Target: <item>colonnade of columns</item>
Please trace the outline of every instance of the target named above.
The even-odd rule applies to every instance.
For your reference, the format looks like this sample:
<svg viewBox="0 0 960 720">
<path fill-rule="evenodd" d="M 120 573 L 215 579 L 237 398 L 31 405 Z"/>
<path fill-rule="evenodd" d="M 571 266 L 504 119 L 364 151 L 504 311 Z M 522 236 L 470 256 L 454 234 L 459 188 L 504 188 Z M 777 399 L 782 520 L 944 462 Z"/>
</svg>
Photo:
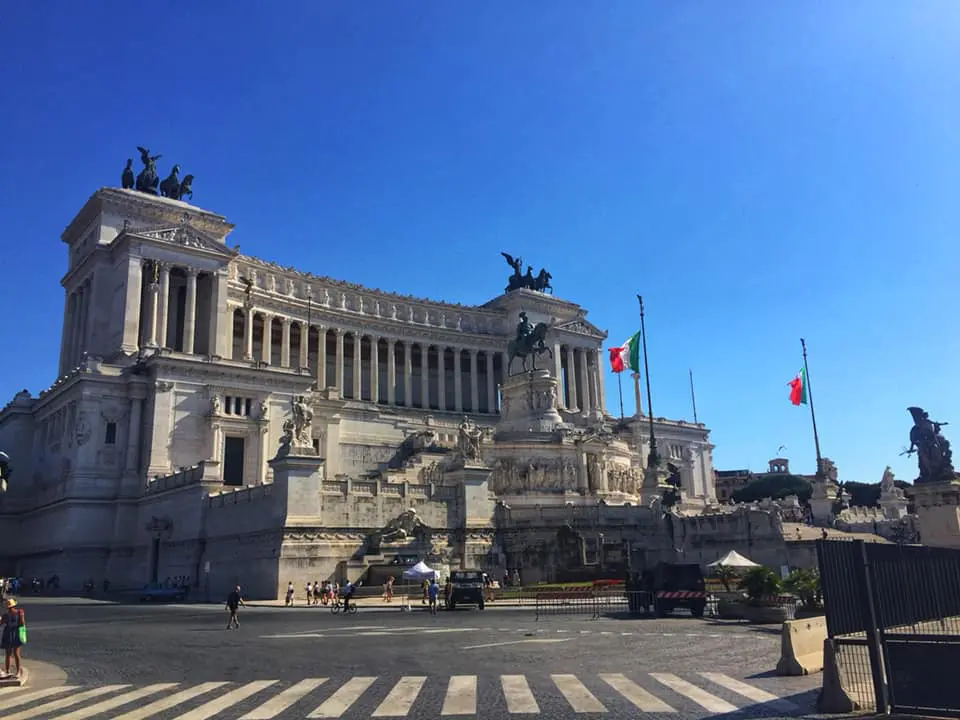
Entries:
<svg viewBox="0 0 960 720">
<path fill-rule="evenodd" d="M 88 350 L 91 330 L 90 323 L 93 305 L 93 297 L 92 278 L 87 278 L 72 292 L 67 295 L 65 302 L 64 322 L 62 330 L 60 372 L 62 374 L 79 365 L 82 354 Z"/>
<path fill-rule="evenodd" d="M 495 413 L 499 411 L 498 387 L 502 383 L 508 359 L 505 351 L 446 345 L 441 343 L 383 337 L 370 332 L 313 324 L 249 308 L 236 308 L 233 313 L 233 359 L 255 361 L 274 366 L 307 369 L 317 378 L 317 387 L 338 387 L 345 398 L 406 407 L 462 412 Z M 554 370 L 561 383 L 559 406 L 572 412 L 593 413 L 604 407 L 600 350 L 554 345 Z"/>
<path fill-rule="evenodd" d="M 195 268 L 148 261 L 143 272 L 143 294 L 141 304 L 139 343 L 140 347 L 163 347 L 182 352 L 191 353 L 213 354 L 215 350 L 215 339 L 211 330 L 216 310 L 218 277 L 216 273 L 201 272 Z"/>
</svg>

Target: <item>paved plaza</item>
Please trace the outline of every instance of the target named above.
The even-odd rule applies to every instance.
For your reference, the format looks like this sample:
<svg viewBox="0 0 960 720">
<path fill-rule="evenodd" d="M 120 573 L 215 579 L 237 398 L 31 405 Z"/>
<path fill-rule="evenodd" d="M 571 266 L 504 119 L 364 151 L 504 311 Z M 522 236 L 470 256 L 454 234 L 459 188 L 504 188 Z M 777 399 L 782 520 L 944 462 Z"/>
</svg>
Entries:
<svg viewBox="0 0 960 720">
<path fill-rule="evenodd" d="M 67 678 L 50 682 L 39 679 L 23 689 L 0 691 L 0 706 L 5 720 L 27 719 L 113 720 L 234 718 L 257 719 L 475 716 L 493 718 L 527 714 L 553 718 L 630 717 L 654 712 L 684 719 L 737 713 L 738 717 L 787 717 L 811 713 L 820 677 L 778 678 L 772 672 L 780 651 L 777 629 L 679 617 L 664 620 L 558 617 L 537 621 L 531 609 L 466 610 L 432 616 L 420 610 L 363 608 L 353 616 L 334 615 L 326 608 L 249 607 L 241 610 L 241 629 L 225 631 L 227 615 L 223 607 L 198 605 L 119 605 L 86 601 L 24 598 L 31 638 L 24 662 L 38 661 L 60 667 Z"/>
</svg>

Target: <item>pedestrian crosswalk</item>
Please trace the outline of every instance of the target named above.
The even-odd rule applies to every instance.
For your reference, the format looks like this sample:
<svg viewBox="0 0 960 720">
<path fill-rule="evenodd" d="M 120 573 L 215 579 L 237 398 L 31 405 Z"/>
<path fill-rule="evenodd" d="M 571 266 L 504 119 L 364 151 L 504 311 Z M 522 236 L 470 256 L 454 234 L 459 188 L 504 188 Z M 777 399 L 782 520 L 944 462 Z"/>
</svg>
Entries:
<svg viewBox="0 0 960 720">
<path fill-rule="evenodd" d="M 512 715 L 545 715 L 557 717 L 568 714 L 640 712 L 705 716 L 751 709 L 779 715 L 799 714 L 804 710 L 795 703 L 748 682 L 717 672 L 702 672 L 686 676 L 657 672 L 645 674 L 603 673 L 597 675 L 553 674 L 538 676 L 517 674 L 496 676 L 456 675 L 445 677 L 409 676 L 398 677 L 358 676 L 334 679 L 323 677 L 307 678 L 297 681 L 266 679 L 249 682 L 159 683 L 141 686 L 114 684 L 94 687 L 64 686 L 33 691 L 26 689 L 0 690 L 0 703 L 4 720 L 149 720 L 204 720 L 229 717 L 244 720 L 285 720 L 289 718 L 410 718 Z"/>
</svg>

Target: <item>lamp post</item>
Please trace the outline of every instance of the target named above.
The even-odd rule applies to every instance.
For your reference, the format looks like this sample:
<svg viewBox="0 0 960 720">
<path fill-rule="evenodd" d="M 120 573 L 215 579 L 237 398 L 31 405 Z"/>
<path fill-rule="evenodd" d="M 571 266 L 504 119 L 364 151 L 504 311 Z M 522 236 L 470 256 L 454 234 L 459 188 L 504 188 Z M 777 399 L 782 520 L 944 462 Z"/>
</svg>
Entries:
<svg viewBox="0 0 960 720">
<path fill-rule="evenodd" d="M 654 426 L 654 416 L 652 410 L 651 388 L 647 352 L 647 348 L 645 326 L 645 314 L 642 296 L 638 294 L 637 296 L 640 312 L 642 346 L 647 397 L 647 408 L 649 423 L 649 451 L 647 464 L 649 468 L 656 468 L 661 464 L 656 442 Z"/>
</svg>

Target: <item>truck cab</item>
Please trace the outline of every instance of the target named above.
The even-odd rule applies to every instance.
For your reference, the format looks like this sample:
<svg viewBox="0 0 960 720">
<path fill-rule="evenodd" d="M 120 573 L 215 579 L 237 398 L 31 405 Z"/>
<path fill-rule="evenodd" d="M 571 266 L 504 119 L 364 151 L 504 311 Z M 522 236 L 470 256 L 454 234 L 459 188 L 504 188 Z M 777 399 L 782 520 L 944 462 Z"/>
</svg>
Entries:
<svg viewBox="0 0 960 720">
<path fill-rule="evenodd" d="M 449 588 L 446 600 L 446 608 L 453 611 L 459 605 L 475 605 L 482 611 L 485 606 L 485 593 L 486 575 L 482 570 L 452 570 L 449 577 Z"/>
<path fill-rule="evenodd" d="M 652 592 L 655 612 L 660 618 L 670 614 L 677 608 L 687 608 L 694 617 L 703 617 L 706 605 L 706 589 L 702 570 L 698 564 L 659 563 L 653 569 L 644 572 L 641 577 L 642 589 Z"/>
</svg>

